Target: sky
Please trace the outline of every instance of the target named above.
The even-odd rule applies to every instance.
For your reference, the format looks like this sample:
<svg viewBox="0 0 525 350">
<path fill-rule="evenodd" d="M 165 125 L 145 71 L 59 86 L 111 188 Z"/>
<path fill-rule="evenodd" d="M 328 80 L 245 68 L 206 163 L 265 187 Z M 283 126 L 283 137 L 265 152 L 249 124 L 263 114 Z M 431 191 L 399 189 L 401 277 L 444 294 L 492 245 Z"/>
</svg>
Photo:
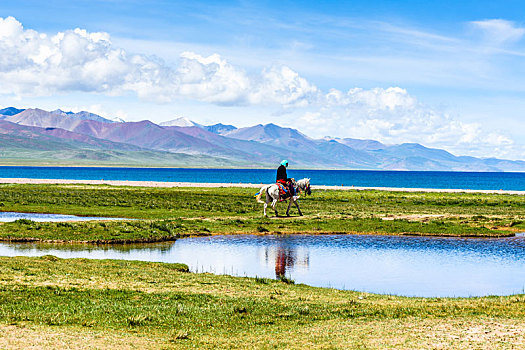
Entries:
<svg viewBox="0 0 525 350">
<path fill-rule="evenodd" d="M 240 127 L 271 123 L 294 128 L 313 138 L 330 137 L 372 139 L 388 144 L 415 142 L 428 147 L 445 149 L 456 155 L 525 160 L 525 3 L 518 1 L 442 1 L 438 3 L 418 1 L 176 1 L 163 0 L 141 1 L 132 0 L 47 1 L 1 0 L 0 5 L 0 107 L 56 109 L 71 111 L 87 110 L 105 117 L 136 121 L 147 119 L 159 123 L 183 116 L 201 124 L 231 124 Z"/>
</svg>

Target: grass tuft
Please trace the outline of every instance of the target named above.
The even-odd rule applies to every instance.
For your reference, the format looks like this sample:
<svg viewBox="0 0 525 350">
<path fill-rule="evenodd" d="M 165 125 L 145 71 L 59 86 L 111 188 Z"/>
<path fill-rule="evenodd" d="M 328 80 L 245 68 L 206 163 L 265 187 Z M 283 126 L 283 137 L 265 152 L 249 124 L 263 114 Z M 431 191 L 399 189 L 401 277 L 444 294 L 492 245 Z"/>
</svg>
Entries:
<svg viewBox="0 0 525 350">
<path fill-rule="evenodd" d="M 286 284 L 295 284 L 295 281 L 294 280 L 287 277 L 283 275 L 280 275 L 278 278 L 280 279 L 278 280 Z"/>
</svg>

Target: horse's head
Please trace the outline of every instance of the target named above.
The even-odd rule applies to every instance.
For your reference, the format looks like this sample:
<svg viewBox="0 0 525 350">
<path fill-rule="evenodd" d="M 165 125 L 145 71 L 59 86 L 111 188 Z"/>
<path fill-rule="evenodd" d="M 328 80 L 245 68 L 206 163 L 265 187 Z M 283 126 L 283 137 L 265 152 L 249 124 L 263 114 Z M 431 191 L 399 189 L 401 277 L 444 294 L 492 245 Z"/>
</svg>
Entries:
<svg viewBox="0 0 525 350">
<path fill-rule="evenodd" d="M 310 179 L 309 178 L 305 178 L 298 181 L 297 180 L 297 184 L 301 191 L 304 191 L 307 195 L 311 195 L 310 183 Z"/>
</svg>

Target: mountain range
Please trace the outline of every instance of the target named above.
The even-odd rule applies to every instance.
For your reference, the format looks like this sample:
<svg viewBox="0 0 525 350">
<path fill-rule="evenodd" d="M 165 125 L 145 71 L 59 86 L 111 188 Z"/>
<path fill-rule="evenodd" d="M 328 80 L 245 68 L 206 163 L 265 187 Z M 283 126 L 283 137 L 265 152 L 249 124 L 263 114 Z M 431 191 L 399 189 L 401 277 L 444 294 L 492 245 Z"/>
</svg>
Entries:
<svg viewBox="0 0 525 350">
<path fill-rule="evenodd" d="M 347 138 L 333 138 L 313 139 L 292 128 L 285 128 L 274 124 L 258 125 L 242 128 L 224 124 L 202 125 L 183 117 L 159 124 L 146 120 L 135 122 L 125 122 L 121 120 L 104 118 L 96 114 L 84 111 L 76 113 L 59 110 L 49 111 L 38 109 L 20 109 L 9 107 L 0 110 L 0 164 L 38 164 L 140 166 L 245 167 L 274 167 L 283 159 L 288 159 L 292 167 L 299 168 L 394 170 L 468 171 L 525 171 L 525 162 L 491 158 L 487 159 L 454 155 L 444 150 L 429 148 L 413 143 L 386 145 L 378 141 Z"/>
</svg>

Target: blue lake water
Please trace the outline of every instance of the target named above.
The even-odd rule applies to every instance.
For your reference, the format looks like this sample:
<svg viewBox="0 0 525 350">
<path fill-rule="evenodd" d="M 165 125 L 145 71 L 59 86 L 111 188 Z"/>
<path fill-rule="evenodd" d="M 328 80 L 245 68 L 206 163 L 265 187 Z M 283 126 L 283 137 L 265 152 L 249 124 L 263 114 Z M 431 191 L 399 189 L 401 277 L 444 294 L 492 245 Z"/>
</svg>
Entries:
<svg viewBox="0 0 525 350">
<path fill-rule="evenodd" d="M 292 166 L 288 170 L 288 175 L 297 179 L 308 177 L 313 185 L 333 185 L 378 187 L 465 189 L 488 190 L 525 190 L 525 173 L 466 172 L 447 172 L 397 171 L 332 170 L 295 170 Z M 109 180 L 183 182 L 242 183 L 271 183 L 275 181 L 276 169 L 198 169 L 176 168 L 123 168 L 79 167 L 0 167 L 0 178 L 31 178 L 54 179 Z"/>
<path fill-rule="evenodd" d="M 33 244 L 0 244 L 0 255 L 9 256 L 23 255 L 34 256 L 49 254 L 64 258 L 79 257 L 101 259 L 120 259 L 187 263 L 192 271 L 243 276 L 274 278 L 278 275 L 284 275 L 300 283 L 316 286 L 388 294 L 429 297 L 503 295 L 523 293 L 525 288 L 525 238 L 522 234 L 512 238 L 496 239 L 473 239 L 383 236 L 363 235 L 298 235 L 260 236 L 241 235 L 186 238 L 172 243 L 112 246 Z"/>
<path fill-rule="evenodd" d="M 0 222 L 11 222 L 15 221 L 19 219 L 28 219 L 37 222 L 49 222 L 72 221 L 79 221 L 102 220 L 123 220 L 119 218 L 99 217 L 87 217 L 71 215 L 55 214 L 28 213 L 12 212 L 0 212 Z"/>
</svg>

